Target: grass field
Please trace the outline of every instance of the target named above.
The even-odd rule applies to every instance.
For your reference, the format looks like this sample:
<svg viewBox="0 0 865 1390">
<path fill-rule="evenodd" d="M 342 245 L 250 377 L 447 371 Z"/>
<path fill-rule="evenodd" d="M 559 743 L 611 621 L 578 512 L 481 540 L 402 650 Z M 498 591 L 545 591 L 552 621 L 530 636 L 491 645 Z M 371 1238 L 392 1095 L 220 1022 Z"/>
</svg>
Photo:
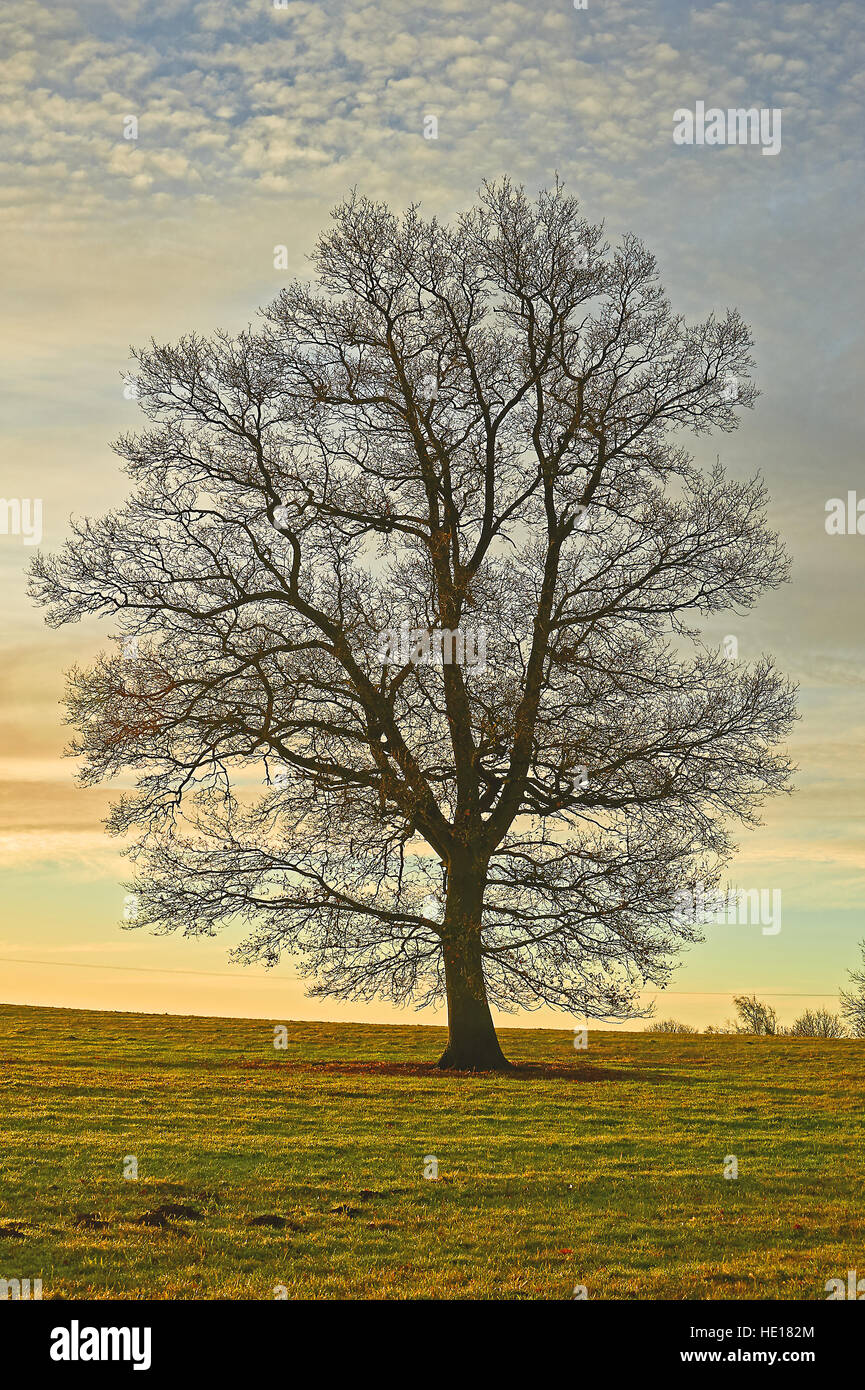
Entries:
<svg viewBox="0 0 865 1390">
<path fill-rule="evenodd" d="M 825 1298 L 825 1279 L 865 1266 L 863 1223 L 863 1042 L 590 1032 L 588 1052 L 575 1052 L 569 1032 L 502 1030 L 505 1052 L 525 1069 L 508 1078 L 439 1074 L 430 1064 L 444 1044 L 442 1029 L 290 1023 L 287 1050 L 275 1051 L 273 1025 L 263 1021 L 0 1006 L 0 1277 L 42 1277 L 44 1298 L 271 1299 L 281 1284 L 292 1298 L 571 1298 L 578 1284 L 594 1299 Z M 724 1158 L 738 1158 L 738 1180 L 724 1179 Z M 138 1160 L 138 1181 L 123 1177 L 127 1154 Z M 425 1156 L 438 1158 L 438 1179 L 424 1178 Z"/>
</svg>

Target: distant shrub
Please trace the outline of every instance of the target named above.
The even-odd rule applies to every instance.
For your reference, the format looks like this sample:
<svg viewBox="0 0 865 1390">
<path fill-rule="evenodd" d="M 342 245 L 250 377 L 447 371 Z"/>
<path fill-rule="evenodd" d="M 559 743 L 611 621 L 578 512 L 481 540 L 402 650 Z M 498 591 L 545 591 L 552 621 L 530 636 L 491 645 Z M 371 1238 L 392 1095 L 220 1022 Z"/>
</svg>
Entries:
<svg viewBox="0 0 865 1390">
<path fill-rule="evenodd" d="M 747 996 L 735 996 L 733 1001 L 738 1017 L 735 1027 L 736 1032 L 746 1034 L 754 1034 L 762 1036 L 774 1036 L 780 1032 L 776 1012 L 772 1007 L 758 1000 L 755 995 Z"/>
<path fill-rule="evenodd" d="M 824 1008 L 815 1011 L 807 1010 L 794 1022 L 789 1031 L 791 1036 L 826 1038 L 840 1038 L 848 1035 L 847 1029 L 841 1017 Z"/>
<path fill-rule="evenodd" d="M 860 943 L 864 967 L 858 971 L 849 971 L 849 978 L 854 988 L 848 991 L 842 991 L 840 995 L 841 1011 L 849 1033 L 856 1037 L 865 1037 L 865 940 Z"/>
<path fill-rule="evenodd" d="M 696 1027 L 673 1019 L 671 1019 L 650 1023 L 644 1031 L 651 1033 L 663 1033 L 698 1034 L 700 1030 Z"/>
</svg>

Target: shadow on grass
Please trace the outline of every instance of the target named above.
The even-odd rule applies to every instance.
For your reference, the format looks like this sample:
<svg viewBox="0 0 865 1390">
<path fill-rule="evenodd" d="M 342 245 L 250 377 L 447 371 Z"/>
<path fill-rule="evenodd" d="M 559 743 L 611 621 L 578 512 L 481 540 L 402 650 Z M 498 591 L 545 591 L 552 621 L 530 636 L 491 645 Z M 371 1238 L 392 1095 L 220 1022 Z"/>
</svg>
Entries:
<svg viewBox="0 0 865 1390">
<path fill-rule="evenodd" d="M 402 1062 L 339 1060 L 307 1060 L 277 1061 L 251 1059 L 232 1064 L 242 1070 L 296 1072 L 324 1075 L 391 1076 L 397 1077 L 437 1079 L 482 1077 L 510 1082 L 560 1080 L 571 1082 L 611 1082 L 634 1079 L 648 1081 L 662 1079 L 650 1068 L 639 1070 L 608 1068 L 586 1065 L 571 1065 L 548 1063 L 513 1064 L 509 1071 L 488 1071 L 440 1070 L 436 1062 Z"/>
</svg>

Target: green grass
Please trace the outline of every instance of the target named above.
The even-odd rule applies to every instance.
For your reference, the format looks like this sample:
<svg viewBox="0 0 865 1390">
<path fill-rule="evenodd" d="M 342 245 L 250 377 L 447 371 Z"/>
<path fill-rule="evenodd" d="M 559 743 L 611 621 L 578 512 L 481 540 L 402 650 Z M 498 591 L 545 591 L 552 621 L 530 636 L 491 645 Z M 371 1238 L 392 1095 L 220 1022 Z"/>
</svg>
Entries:
<svg viewBox="0 0 865 1390">
<path fill-rule="evenodd" d="M 510 1077 L 438 1074 L 430 1065 L 445 1041 L 440 1028 L 290 1023 L 288 1050 L 275 1051 L 269 1022 L 0 1006 L 0 1277 L 43 1277 L 43 1298 L 270 1299 L 281 1284 L 292 1298 L 571 1298 L 578 1283 L 594 1298 L 825 1298 L 825 1279 L 864 1267 L 862 1113 L 865 1042 L 662 1036 L 590 1031 L 588 1052 L 574 1052 L 569 1031 L 502 1030 L 504 1051 L 527 1071 Z M 191 1208 L 192 1214 L 140 1219 L 168 1205 Z M 139 1181 L 122 1177 L 127 1154 L 138 1156 Z M 439 1179 L 424 1179 L 424 1157 L 438 1157 Z M 738 1180 L 723 1177 L 727 1154 L 738 1156 Z M 284 1225 L 250 1225 L 264 1215 Z"/>
</svg>

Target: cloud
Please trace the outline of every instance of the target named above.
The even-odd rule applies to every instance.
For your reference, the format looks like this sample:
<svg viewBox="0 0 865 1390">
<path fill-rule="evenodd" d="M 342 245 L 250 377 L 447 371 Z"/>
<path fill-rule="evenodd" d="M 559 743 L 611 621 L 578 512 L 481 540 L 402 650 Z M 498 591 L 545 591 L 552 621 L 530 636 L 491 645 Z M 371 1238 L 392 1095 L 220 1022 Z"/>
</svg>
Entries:
<svg viewBox="0 0 865 1390">
<path fill-rule="evenodd" d="M 30 870 L 41 867 L 68 872 L 72 870 L 77 878 L 116 878 L 125 872 L 124 863 L 114 842 L 98 832 L 65 830 L 48 832 L 34 831 L 19 831 L 12 833 L 0 833 L 0 865 L 7 870 Z"/>
<path fill-rule="evenodd" d="M 281 166 L 337 164 L 377 146 L 377 161 L 393 172 L 419 151 L 422 105 L 437 104 L 448 136 L 441 153 L 451 180 L 464 187 L 493 131 L 510 142 L 511 162 L 542 167 L 548 154 L 562 159 L 577 140 L 583 153 L 581 176 L 602 188 L 609 158 L 616 158 L 619 174 L 648 164 L 681 179 L 683 161 L 671 161 L 672 111 L 698 97 L 723 105 L 732 99 L 797 108 L 796 151 L 787 169 L 828 143 L 861 151 L 861 134 L 842 117 L 843 103 L 859 90 L 864 26 L 858 7 L 842 5 L 830 16 L 819 5 L 779 7 L 790 19 L 778 27 L 779 5 L 764 2 L 734 16 L 723 4 L 693 13 L 671 33 L 664 15 L 611 0 L 598 10 L 540 13 L 531 3 L 511 3 L 495 9 L 449 4 L 432 18 L 392 0 L 357 8 L 341 2 L 312 6 L 207 2 L 189 10 L 181 6 L 7 5 L 0 30 L 8 57 L 4 79 L 4 127 L 11 142 L 5 178 L 7 197 L 16 209 L 38 195 L 25 171 L 34 167 L 53 199 L 106 216 L 127 212 L 129 197 L 192 198 L 218 189 L 223 198 L 251 183 L 263 196 L 279 196 L 274 177 Z M 122 141 L 122 118 L 136 114 L 141 170 L 134 172 Z M 703 176 L 720 180 L 722 160 L 704 161 Z M 268 141 L 260 136 L 263 122 L 272 123 Z"/>
</svg>

